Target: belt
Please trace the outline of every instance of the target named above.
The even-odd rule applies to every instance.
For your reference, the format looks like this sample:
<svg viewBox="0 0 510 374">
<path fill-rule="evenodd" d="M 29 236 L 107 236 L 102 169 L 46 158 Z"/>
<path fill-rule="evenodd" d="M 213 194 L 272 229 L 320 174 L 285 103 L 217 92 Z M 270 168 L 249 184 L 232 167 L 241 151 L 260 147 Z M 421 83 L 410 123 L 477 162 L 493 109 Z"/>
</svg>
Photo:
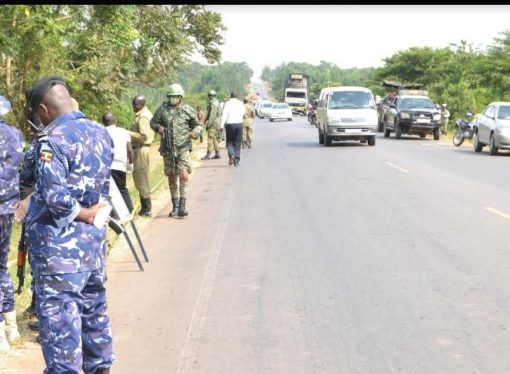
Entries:
<svg viewBox="0 0 510 374">
<path fill-rule="evenodd" d="M 152 145 L 150 144 L 137 144 L 133 146 L 133 149 L 137 149 L 142 147 L 144 146 L 149 147 Z"/>
</svg>

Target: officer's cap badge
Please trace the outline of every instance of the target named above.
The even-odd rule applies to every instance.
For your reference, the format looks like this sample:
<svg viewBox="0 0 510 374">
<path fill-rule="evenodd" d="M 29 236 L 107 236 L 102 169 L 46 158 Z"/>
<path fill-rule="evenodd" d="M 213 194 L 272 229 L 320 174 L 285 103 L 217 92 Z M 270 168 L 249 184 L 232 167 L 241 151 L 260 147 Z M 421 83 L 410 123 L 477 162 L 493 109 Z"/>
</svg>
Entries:
<svg viewBox="0 0 510 374">
<path fill-rule="evenodd" d="M 46 162 L 50 162 L 53 156 L 52 152 L 50 151 L 42 151 L 41 153 L 40 160 Z"/>
</svg>

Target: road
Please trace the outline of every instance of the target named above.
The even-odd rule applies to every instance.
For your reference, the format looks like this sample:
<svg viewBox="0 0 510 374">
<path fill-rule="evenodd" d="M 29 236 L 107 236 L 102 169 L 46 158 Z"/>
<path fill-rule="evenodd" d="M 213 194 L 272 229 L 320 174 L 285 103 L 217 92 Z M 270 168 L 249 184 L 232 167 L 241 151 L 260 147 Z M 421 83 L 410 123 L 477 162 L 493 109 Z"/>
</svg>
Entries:
<svg viewBox="0 0 510 374">
<path fill-rule="evenodd" d="M 399 140 L 378 135 L 375 147 L 352 142 L 334 142 L 332 147 L 319 146 L 317 130 L 297 115 L 291 123 L 255 119 L 255 147 L 242 151 L 240 167 L 228 166 L 224 150 L 222 159 L 203 162 L 191 180 L 188 201 L 189 216 L 183 220 L 167 218 L 170 209 L 168 194 L 155 204 L 160 214 L 143 229 L 143 239 L 151 260 L 140 273 L 127 250 L 108 263 L 108 296 L 117 358 L 111 373 L 241 374 L 346 374 L 411 373 L 422 374 L 510 373 L 510 324 L 510 259 L 507 242 L 510 213 L 508 153 L 490 157 L 486 149 L 479 155 L 468 146 L 454 147 L 450 141 L 405 137 Z"/>
</svg>

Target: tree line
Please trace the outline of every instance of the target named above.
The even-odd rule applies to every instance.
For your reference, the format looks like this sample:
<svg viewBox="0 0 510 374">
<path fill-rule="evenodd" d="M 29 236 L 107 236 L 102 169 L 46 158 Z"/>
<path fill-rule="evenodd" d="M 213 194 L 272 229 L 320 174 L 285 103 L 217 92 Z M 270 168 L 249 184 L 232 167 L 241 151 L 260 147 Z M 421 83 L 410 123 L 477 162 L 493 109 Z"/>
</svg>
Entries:
<svg viewBox="0 0 510 374">
<path fill-rule="evenodd" d="M 494 38 L 493 43 L 483 50 L 477 49 L 464 40 L 444 48 L 414 47 L 407 50 L 398 52 L 383 60 L 384 64 L 381 68 L 341 69 L 334 64 L 323 61 L 318 65 L 294 62 L 282 63 L 274 69 L 264 67 L 261 78 L 269 82 L 275 99 L 280 100 L 283 96 L 287 74 L 296 72 L 309 75 L 311 82 L 311 98 L 318 98 L 321 89 L 328 86 L 345 85 L 356 85 L 369 87 L 376 95 L 384 96 L 389 90 L 381 85 L 382 79 L 411 83 L 422 83 L 435 103 L 448 103 L 452 117 L 463 117 L 468 109 L 477 114 L 491 101 L 510 101 L 510 31 L 503 31 Z"/>
<path fill-rule="evenodd" d="M 140 88 L 160 88 L 173 82 L 179 78 L 182 67 L 188 65 L 192 54 L 198 51 L 211 65 L 222 60 L 220 47 L 224 42 L 222 33 L 227 29 L 222 22 L 221 14 L 206 10 L 202 5 L 2 5 L 0 9 L 0 92 L 11 101 L 13 109 L 9 119 L 23 130 L 28 131 L 26 123 L 25 92 L 36 80 L 45 75 L 54 74 L 62 76 L 68 84 L 72 95 L 79 103 L 82 110 L 96 120 L 108 109 L 121 116 L 131 107 L 125 99 L 137 93 Z"/>
</svg>

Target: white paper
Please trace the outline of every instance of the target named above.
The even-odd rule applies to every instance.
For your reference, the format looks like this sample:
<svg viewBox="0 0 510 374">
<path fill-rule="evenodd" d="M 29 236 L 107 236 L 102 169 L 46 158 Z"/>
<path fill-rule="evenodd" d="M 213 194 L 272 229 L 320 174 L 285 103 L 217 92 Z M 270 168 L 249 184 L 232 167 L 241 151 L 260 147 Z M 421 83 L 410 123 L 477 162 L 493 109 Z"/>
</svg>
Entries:
<svg viewBox="0 0 510 374">
<path fill-rule="evenodd" d="M 107 220 L 110 215 L 112 208 L 110 204 L 106 204 L 108 205 L 102 207 L 98 210 L 93 222 L 94 226 L 95 226 L 99 229 L 100 229 L 105 225 Z"/>
</svg>

